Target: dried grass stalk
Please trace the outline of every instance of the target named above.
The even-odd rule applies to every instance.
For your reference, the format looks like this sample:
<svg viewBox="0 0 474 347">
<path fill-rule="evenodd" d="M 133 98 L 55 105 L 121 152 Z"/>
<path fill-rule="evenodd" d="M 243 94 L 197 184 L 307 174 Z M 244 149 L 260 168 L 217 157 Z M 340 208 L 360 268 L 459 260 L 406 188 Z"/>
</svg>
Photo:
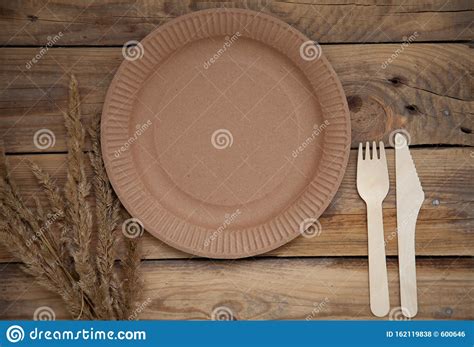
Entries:
<svg viewBox="0 0 474 347">
<path fill-rule="evenodd" d="M 81 121 L 81 116 L 79 108 L 80 103 L 77 82 L 74 76 L 72 76 L 69 87 L 69 106 L 68 111 L 64 116 L 67 133 L 68 155 L 68 166 L 67 179 L 65 187 L 65 217 L 70 223 L 69 231 L 72 241 L 71 253 L 74 260 L 75 269 L 81 280 L 78 284 L 88 298 L 94 301 L 97 297 L 97 280 L 92 261 L 91 245 L 92 235 L 92 217 L 90 205 L 87 199 L 90 191 L 90 185 L 87 179 L 85 171 L 85 155 L 83 151 L 85 134 Z"/>
<path fill-rule="evenodd" d="M 124 257 L 122 258 L 123 276 L 123 298 L 124 296 L 123 315 L 126 317 L 131 317 L 137 302 L 142 293 L 141 290 L 143 288 L 142 281 L 139 275 L 140 258 L 140 254 L 138 238 L 125 238 L 126 250 Z"/>
<path fill-rule="evenodd" d="M 100 121 L 98 116 L 90 130 L 90 135 L 92 143 L 92 151 L 90 154 L 90 159 L 94 174 L 94 178 L 93 183 L 95 195 L 98 237 L 97 248 L 97 262 L 99 289 L 99 295 L 102 306 L 102 310 L 107 312 L 107 316 L 120 316 L 120 312 L 115 311 L 113 306 L 120 306 L 121 302 L 112 288 L 119 287 L 113 275 L 116 255 L 115 247 L 117 238 L 115 231 L 119 221 L 120 211 L 120 206 L 118 200 L 114 195 L 106 174 L 105 168 L 101 157 L 99 129 L 100 129 Z"/>
<path fill-rule="evenodd" d="M 129 240 L 116 231 L 119 225 L 121 206 L 112 189 L 105 170 L 100 151 L 99 120 L 95 121 L 90 131 L 93 150 L 88 154 L 94 174 L 93 187 L 96 206 L 92 209 L 88 198 L 91 192 L 91 186 L 86 175 L 86 163 L 87 157 L 84 152 L 85 133 L 81 120 L 79 93 L 76 78 L 72 75 L 69 87 L 69 108 L 64 118 L 68 139 L 67 179 L 64 189 L 60 189 L 50 175 L 42 170 L 36 163 L 30 163 L 31 169 L 46 197 L 48 204 L 44 207 L 39 198 L 35 197 L 35 213 L 27 207 L 10 176 L 6 158 L 2 151 L 0 162 L 0 242 L 24 263 L 24 271 L 32 275 L 43 286 L 61 296 L 72 316 L 77 319 L 127 319 L 137 303 L 140 294 L 141 282 L 139 270 L 140 258 L 138 239 Z M 121 266 L 114 266 L 120 237 L 125 238 L 125 255 L 121 260 Z M 97 228 L 96 247 L 93 247 L 93 229 L 94 221 Z"/>
</svg>

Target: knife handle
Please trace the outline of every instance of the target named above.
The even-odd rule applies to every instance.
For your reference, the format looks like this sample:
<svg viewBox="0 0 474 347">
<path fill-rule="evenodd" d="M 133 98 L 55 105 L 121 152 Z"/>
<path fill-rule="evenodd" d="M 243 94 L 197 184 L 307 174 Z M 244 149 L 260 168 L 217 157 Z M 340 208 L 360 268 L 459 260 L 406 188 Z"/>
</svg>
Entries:
<svg viewBox="0 0 474 347">
<path fill-rule="evenodd" d="M 405 221 L 402 232 L 398 231 L 399 270 L 400 284 L 400 290 L 402 313 L 407 317 L 411 318 L 415 316 L 418 310 L 417 299 L 416 261 L 415 254 L 415 231 L 417 216 L 411 216 Z"/>
<path fill-rule="evenodd" d="M 389 299 L 388 280 L 386 263 L 384 233 L 382 207 L 381 203 L 367 203 L 367 210 L 368 236 L 369 281 L 370 297 L 370 307 L 372 312 L 375 316 L 382 317 L 388 314 L 390 306 Z"/>
</svg>

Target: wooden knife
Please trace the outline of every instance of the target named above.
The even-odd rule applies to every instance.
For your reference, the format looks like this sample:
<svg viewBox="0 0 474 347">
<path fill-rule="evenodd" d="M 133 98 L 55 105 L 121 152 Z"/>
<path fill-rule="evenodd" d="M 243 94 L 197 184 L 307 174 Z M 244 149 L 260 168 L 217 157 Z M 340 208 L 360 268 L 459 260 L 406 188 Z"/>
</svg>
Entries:
<svg viewBox="0 0 474 347">
<path fill-rule="evenodd" d="M 401 310 L 404 315 L 410 318 L 415 316 L 418 310 L 417 299 L 416 269 L 415 252 L 415 231 L 418 214 L 424 200 L 424 193 L 411 155 L 408 146 L 406 137 L 401 134 L 395 134 L 396 183 L 397 226 L 398 238 L 399 273 L 400 281 Z"/>
</svg>

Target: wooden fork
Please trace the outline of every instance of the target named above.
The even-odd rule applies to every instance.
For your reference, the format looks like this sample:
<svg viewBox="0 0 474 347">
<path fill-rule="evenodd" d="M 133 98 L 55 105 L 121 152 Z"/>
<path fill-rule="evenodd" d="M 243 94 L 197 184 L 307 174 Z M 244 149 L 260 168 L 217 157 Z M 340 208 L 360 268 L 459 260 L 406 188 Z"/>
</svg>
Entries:
<svg viewBox="0 0 474 347">
<path fill-rule="evenodd" d="M 361 142 L 359 145 L 357 171 L 357 189 L 359 194 L 366 204 L 367 208 L 368 241 L 369 277 L 370 299 L 370 307 L 373 314 L 379 317 L 387 315 L 390 307 L 389 300 L 388 281 L 386 263 L 382 207 L 382 203 L 389 191 L 389 180 L 387 164 L 383 142 L 379 142 L 380 150 L 379 148 L 380 156 L 377 155 L 377 148 L 374 141 L 370 152 L 370 146 L 368 141 L 365 148 L 365 158 L 363 155 L 363 146 Z"/>
</svg>

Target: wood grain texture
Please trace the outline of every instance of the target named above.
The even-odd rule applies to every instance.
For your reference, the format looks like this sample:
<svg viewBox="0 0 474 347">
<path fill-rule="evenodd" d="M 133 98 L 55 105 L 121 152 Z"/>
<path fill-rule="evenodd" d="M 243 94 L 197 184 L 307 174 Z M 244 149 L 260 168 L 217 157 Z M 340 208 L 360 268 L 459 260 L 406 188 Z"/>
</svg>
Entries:
<svg viewBox="0 0 474 347">
<path fill-rule="evenodd" d="M 181 261 L 173 260 L 144 262 L 142 267 L 145 283 L 142 306 L 136 312 L 140 319 L 210 319 L 213 310 L 221 306 L 229 307 L 237 320 L 259 319 L 375 319 L 369 308 L 367 261 L 360 259 L 313 258 L 309 259 L 269 259 L 226 261 Z M 474 276 L 472 272 L 473 258 L 446 258 L 430 259 L 422 258 L 417 261 L 419 312 L 415 319 L 474 319 L 474 300 L 471 294 L 474 283 Z M 57 320 L 69 318 L 59 298 L 43 289 L 33 280 L 21 272 L 17 263 L 3 266 L 0 287 L 0 319 L 31 319 L 35 310 L 41 306 L 50 306 L 55 312 Z M 401 319 L 397 267 L 396 262 L 390 258 L 388 263 L 391 310 L 390 317 Z"/>
<path fill-rule="evenodd" d="M 469 183 L 474 175 L 474 151 L 469 148 L 450 148 L 446 149 L 415 149 L 411 150 L 426 196 L 418 220 L 416 229 L 417 255 L 474 255 L 474 211 L 472 198 L 474 194 L 474 186 Z M 340 189 L 333 201 L 321 218 L 322 231 L 320 236 L 311 238 L 300 237 L 278 249 L 266 254 L 279 257 L 310 256 L 367 256 L 367 230 L 365 205 L 357 193 L 355 182 L 357 152 L 353 150 L 350 157 L 348 167 Z M 13 179 L 17 182 L 25 198 L 25 202 L 33 206 L 32 196 L 39 196 L 44 199 L 27 165 L 27 159 L 36 162 L 54 177 L 60 186 L 65 182 L 65 154 L 49 154 L 47 155 L 11 155 L 9 159 Z M 392 149 L 387 149 L 390 182 L 390 191 L 384 202 L 384 226 L 387 255 L 397 255 L 394 154 Z M 151 236 L 145 232 L 144 243 L 144 251 L 146 259 L 190 258 L 190 255 L 177 251 Z M 0 246 L 0 263 L 14 260 L 4 248 Z"/>
<path fill-rule="evenodd" d="M 474 103 L 472 94 L 474 57 L 468 45 L 456 44 L 412 44 L 396 55 L 392 63 L 385 63 L 401 46 L 397 44 L 379 45 L 335 45 L 323 46 L 323 50 L 336 71 L 344 87 L 351 111 L 352 129 L 352 146 L 356 147 L 358 142 L 368 140 L 382 140 L 388 145 L 391 131 L 401 128 L 407 129 L 411 136 L 411 144 L 421 145 L 428 144 L 474 145 Z M 33 48 L 9 48 L 0 50 L 0 133 L 8 153 L 33 152 L 66 152 L 65 136 L 62 115 L 67 106 L 68 73 L 75 73 L 79 82 L 82 101 L 82 110 L 87 123 L 93 115 L 100 114 L 107 89 L 115 72 L 123 59 L 120 48 L 63 48 L 51 49 L 35 64 L 28 70 L 25 66 L 39 50 Z M 38 149 L 33 142 L 34 132 L 44 128 L 52 130 L 56 137 L 55 145 L 45 150 Z"/>
<path fill-rule="evenodd" d="M 27 203 L 39 190 L 26 164 L 26 159 L 37 162 L 55 177 L 60 184 L 64 183 L 66 140 L 62 116 L 67 104 L 68 74 L 73 73 L 78 77 L 86 124 L 101 110 L 107 89 L 123 57 L 120 49 L 126 41 L 141 39 L 158 26 L 182 14 L 213 7 L 232 7 L 247 8 L 275 15 L 319 42 L 343 84 L 351 111 L 353 146 L 364 140 L 383 140 L 387 145 L 393 129 L 404 128 L 410 133 L 412 145 L 474 146 L 473 54 L 471 46 L 462 43 L 473 39 L 472 28 L 473 4 L 470 0 L 390 1 L 360 0 L 245 0 L 223 1 L 193 0 L 112 0 L 92 1 L 0 0 L 0 88 L 0 139 L 9 154 L 9 162 Z M 357 194 L 355 184 L 356 152 L 352 151 L 346 175 L 334 200 L 320 220 L 323 228 L 320 236 L 308 239 L 300 237 L 280 248 L 255 259 L 231 261 L 197 259 L 174 249 L 145 233 L 143 269 L 146 284 L 142 305 L 135 313 L 142 319 L 209 319 L 213 310 L 221 306 L 230 308 L 237 319 L 373 319 L 369 306 L 367 259 L 350 256 L 367 257 L 367 228 L 364 203 Z M 419 313 L 415 319 L 474 319 L 474 288 L 473 259 L 474 251 L 474 152 L 472 147 L 424 148 L 411 149 L 426 195 L 417 225 L 416 239 L 417 265 Z M 0 319 L 31 319 L 38 306 L 50 306 L 58 319 L 70 318 L 58 297 L 42 288 L 21 270 L 17 259 L 0 246 Z M 393 150 L 388 150 L 391 189 L 384 205 L 384 223 L 387 255 L 397 255 L 397 247 Z M 396 258 L 387 261 L 392 317 L 400 317 L 399 280 Z M 56 139 L 54 147 L 41 150 L 34 146 L 33 134 L 40 129 L 52 129 Z M 44 54 L 39 50 L 60 32 L 61 38 Z M 401 44 L 416 33 L 416 41 L 408 45 Z M 36 64 L 31 61 L 38 54 L 42 55 Z"/>
<path fill-rule="evenodd" d="M 414 32 L 419 32 L 421 41 L 436 41 L 469 40 L 473 38 L 471 29 L 473 9 L 472 2 L 468 0 L 449 1 L 437 0 L 420 2 L 399 0 L 382 2 L 373 0 L 360 1 L 346 0 L 306 0 L 302 1 L 244 0 L 226 1 L 162 0 L 154 1 L 150 0 L 128 1 L 124 0 L 88 1 L 72 1 L 62 0 L 51 2 L 44 0 L 25 0 L 21 1 L 1 1 L 0 6 L 0 41 L 2 45 L 45 45 L 49 38 L 61 32 L 65 34 L 58 45 L 121 45 L 130 40 L 140 40 L 156 27 L 180 15 L 199 10 L 220 7 L 246 8 L 275 15 L 321 43 L 334 42 L 402 42 Z"/>
</svg>

